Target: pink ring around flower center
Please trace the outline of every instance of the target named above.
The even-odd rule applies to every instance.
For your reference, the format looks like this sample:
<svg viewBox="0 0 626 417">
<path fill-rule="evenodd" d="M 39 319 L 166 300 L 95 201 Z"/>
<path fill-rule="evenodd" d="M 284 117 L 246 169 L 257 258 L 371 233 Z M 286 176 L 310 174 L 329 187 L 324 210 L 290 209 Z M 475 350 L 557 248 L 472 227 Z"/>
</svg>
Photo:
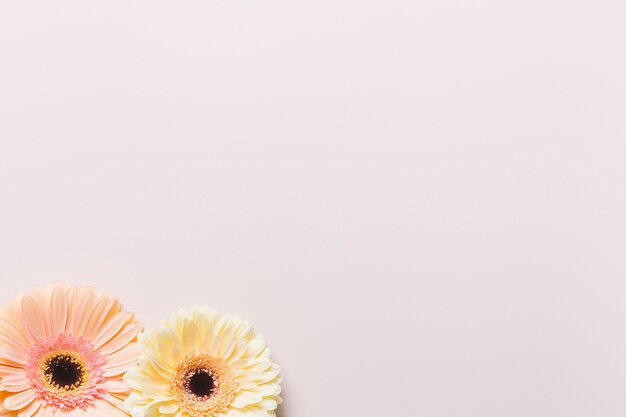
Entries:
<svg viewBox="0 0 626 417">
<path fill-rule="evenodd" d="M 31 346 L 28 353 L 28 358 L 25 369 L 34 389 L 36 395 L 42 402 L 44 406 L 51 406 L 66 412 L 77 408 L 84 409 L 98 399 L 105 390 L 104 384 L 106 380 L 102 369 L 105 358 L 94 351 L 93 346 L 87 339 L 65 334 L 60 334 Z M 72 378 L 76 382 L 65 384 L 60 376 L 69 372 L 77 373 Z M 68 365 L 74 368 L 67 370 Z M 64 367 L 59 369 L 53 367 Z"/>
</svg>

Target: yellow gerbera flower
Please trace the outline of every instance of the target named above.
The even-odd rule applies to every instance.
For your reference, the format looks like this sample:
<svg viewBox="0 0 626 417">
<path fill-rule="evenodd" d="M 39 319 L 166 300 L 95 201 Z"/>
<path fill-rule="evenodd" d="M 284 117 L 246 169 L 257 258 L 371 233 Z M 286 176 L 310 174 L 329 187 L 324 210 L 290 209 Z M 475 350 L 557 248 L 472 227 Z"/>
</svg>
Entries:
<svg viewBox="0 0 626 417">
<path fill-rule="evenodd" d="M 146 332 L 139 337 L 140 347 L 140 363 L 128 371 L 124 379 L 133 390 L 125 403 L 133 416 L 150 417 L 172 416 L 181 417 L 274 417 L 277 405 L 281 402 L 279 367 L 270 360 L 270 351 L 261 336 L 256 334 L 249 323 L 236 316 L 220 314 L 206 307 L 182 310 L 175 314 L 157 332 Z"/>
</svg>

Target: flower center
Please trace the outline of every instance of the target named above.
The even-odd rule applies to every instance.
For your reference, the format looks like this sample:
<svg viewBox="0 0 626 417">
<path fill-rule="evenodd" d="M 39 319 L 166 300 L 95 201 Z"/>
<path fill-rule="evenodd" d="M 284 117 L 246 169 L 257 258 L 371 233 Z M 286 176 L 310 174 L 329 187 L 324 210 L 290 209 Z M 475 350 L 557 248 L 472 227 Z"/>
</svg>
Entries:
<svg viewBox="0 0 626 417">
<path fill-rule="evenodd" d="M 76 356 L 69 353 L 62 352 L 51 356 L 45 360 L 43 370 L 45 378 L 49 385 L 59 390 L 72 391 L 81 386 L 86 378 L 86 374 L 84 365 Z"/>
<path fill-rule="evenodd" d="M 206 353 L 201 353 L 186 357 L 178 363 L 170 379 L 170 388 L 178 405 L 182 411 L 191 417 L 214 417 L 225 411 L 230 405 L 239 391 L 239 385 L 230 367 L 224 359 L 212 356 Z"/>
<path fill-rule="evenodd" d="M 215 381 L 210 371 L 206 369 L 199 369 L 194 371 L 189 375 L 187 383 L 187 390 L 192 394 L 202 399 L 208 398 L 212 393 L 215 385 Z"/>
<path fill-rule="evenodd" d="M 59 334 L 34 344 L 29 349 L 25 370 L 36 396 L 42 403 L 61 411 L 68 412 L 78 408 L 84 409 L 103 396 L 106 391 L 106 379 L 103 374 L 106 357 L 94 351 L 93 346 L 87 339 L 65 334 Z"/>
</svg>

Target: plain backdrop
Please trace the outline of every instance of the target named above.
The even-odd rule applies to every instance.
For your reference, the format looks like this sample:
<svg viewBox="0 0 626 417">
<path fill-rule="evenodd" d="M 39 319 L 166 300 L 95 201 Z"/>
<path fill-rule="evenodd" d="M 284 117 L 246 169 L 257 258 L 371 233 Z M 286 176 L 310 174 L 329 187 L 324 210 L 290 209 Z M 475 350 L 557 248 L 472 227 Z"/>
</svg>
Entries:
<svg viewBox="0 0 626 417">
<path fill-rule="evenodd" d="M 204 304 L 249 318 L 267 340 L 283 370 L 285 402 L 280 417 L 504 417 L 623 417 L 626 413 L 626 1 L 502 0 L 390 1 L 349 0 L 17 1 L 0 3 L 0 302 L 47 282 L 90 283 L 117 297 L 151 329 L 178 308 Z"/>
</svg>

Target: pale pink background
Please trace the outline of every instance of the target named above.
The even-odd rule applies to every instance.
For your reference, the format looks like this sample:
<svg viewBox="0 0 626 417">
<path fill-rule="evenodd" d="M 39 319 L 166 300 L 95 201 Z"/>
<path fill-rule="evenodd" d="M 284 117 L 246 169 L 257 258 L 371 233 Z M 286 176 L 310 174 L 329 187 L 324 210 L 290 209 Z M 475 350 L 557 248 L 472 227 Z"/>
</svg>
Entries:
<svg viewBox="0 0 626 417">
<path fill-rule="evenodd" d="M 3 1 L 0 8 L 0 300 L 46 282 L 92 283 L 123 300 L 150 328 L 179 307 L 204 304 L 246 316 L 266 337 L 284 371 L 286 401 L 281 417 L 544 417 L 622 417 L 626 415 L 626 53 L 626 3 L 622 1 L 464 1 L 272 0 L 135 1 Z"/>
</svg>

